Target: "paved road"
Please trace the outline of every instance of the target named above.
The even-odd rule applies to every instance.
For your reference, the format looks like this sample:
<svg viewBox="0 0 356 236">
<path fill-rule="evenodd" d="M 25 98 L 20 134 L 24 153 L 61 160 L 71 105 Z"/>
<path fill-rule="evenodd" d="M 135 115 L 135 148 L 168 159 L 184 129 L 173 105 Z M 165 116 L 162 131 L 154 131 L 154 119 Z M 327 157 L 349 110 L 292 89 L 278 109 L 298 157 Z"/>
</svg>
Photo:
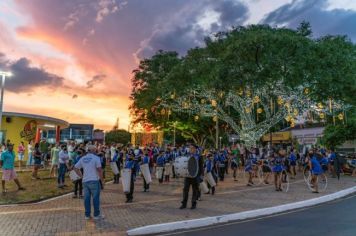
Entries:
<svg viewBox="0 0 356 236">
<path fill-rule="evenodd" d="M 192 231 L 188 231 L 169 235 L 176 235 L 197 236 L 201 235 L 208 236 L 214 236 L 218 235 L 223 236 L 234 236 L 238 235 L 253 236 L 257 235 L 270 236 L 288 235 L 289 236 L 313 236 L 317 235 L 330 236 L 356 236 L 356 195 L 330 203 L 314 207 L 288 213 L 252 220 L 240 222 L 234 222 L 227 224 L 209 227 Z"/>
</svg>

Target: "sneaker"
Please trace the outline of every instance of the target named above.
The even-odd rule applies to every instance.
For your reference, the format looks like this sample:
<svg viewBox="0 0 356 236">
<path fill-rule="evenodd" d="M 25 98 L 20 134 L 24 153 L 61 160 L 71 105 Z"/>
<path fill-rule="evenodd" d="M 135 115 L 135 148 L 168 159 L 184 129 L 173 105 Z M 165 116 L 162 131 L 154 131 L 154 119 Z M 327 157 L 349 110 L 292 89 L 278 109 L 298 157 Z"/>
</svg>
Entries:
<svg viewBox="0 0 356 236">
<path fill-rule="evenodd" d="M 22 191 L 27 190 L 23 187 L 19 187 L 18 190 L 20 191 Z"/>
<path fill-rule="evenodd" d="M 196 204 L 193 204 L 190 209 L 193 209 L 191 210 L 196 209 Z"/>
<path fill-rule="evenodd" d="M 90 215 L 89 217 L 85 216 L 85 220 L 90 220 L 91 219 Z"/>
<path fill-rule="evenodd" d="M 101 220 L 105 218 L 104 215 L 100 215 L 98 216 L 94 216 L 94 220 Z"/>
<path fill-rule="evenodd" d="M 72 198 L 74 198 L 74 199 L 79 197 L 77 195 L 73 195 Z"/>
</svg>

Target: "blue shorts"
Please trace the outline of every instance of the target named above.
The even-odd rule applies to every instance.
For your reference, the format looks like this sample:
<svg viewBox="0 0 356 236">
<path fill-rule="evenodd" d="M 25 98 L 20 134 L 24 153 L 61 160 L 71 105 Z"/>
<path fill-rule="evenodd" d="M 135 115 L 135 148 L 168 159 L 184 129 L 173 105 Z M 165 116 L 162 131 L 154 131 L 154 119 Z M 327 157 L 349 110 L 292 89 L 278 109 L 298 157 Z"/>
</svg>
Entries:
<svg viewBox="0 0 356 236">
<path fill-rule="evenodd" d="M 278 166 L 274 166 L 272 170 L 274 173 L 278 173 L 282 172 L 284 168 L 280 165 L 276 165 Z"/>
</svg>

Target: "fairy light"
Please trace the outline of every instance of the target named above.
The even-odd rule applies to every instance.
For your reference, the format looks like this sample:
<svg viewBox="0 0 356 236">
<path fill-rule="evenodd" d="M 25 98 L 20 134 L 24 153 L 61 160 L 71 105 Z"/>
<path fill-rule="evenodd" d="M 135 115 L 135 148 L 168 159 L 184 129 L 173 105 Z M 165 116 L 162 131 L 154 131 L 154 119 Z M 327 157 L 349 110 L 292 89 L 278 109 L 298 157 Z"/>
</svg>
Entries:
<svg viewBox="0 0 356 236">
<path fill-rule="evenodd" d="M 275 125 L 284 119 L 289 122 L 291 127 L 295 127 L 296 121 L 300 118 L 299 114 L 317 113 L 318 117 L 322 119 L 336 111 L 344 110 L 347 106 L 342 103 L 334 101 L 329 103 L 329 106 L 325 106 L 320 102 L 316 103 L 311 101 L 310 96 L 311 92 L 309 86 L 301 86 L 294 88 L 289 88 L 285 86 L 280 82 L 274 84 L 253 90 L 249 88 L 232 91 L 223 92 L 212 89 L 195 88 L 186 91 L 186 93 L 173 99 L 163 98 L 159 105 L 176 112 L 187 113 L 194 116 L 194 121 L 199 121 L 200 117 L 210 117 L 214 121 L 221 120 L 227 123 L 240 137 L 247 145 L 255 145 L 257 141 Z M 230 116 L 230 109 L 235 110 L 238 115 L 235 117 Z M 340 113 L 339 120 L 344 120 L 344 114 Z M 275 100 L 278 106 L 274 106 Z"/>
</svg>

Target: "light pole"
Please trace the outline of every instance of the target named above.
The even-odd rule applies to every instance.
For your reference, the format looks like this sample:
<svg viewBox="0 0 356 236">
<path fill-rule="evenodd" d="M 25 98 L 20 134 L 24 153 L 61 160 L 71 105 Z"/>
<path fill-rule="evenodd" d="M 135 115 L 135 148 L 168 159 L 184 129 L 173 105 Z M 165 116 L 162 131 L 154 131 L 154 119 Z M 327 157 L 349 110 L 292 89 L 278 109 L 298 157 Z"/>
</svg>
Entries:
<svg viewBox="0 0 356 236">
<path fill-rule="evenodd" d="M 220 149 L 219 147 L 220 151 L 222 147 L 222 137 L 221 136 L 219 137 L 220 143 Z"/>
<path fill-rule="evenodd" d="M 11 72 L 8 72 L 0 71 L 1 81 L 1 92 L 0 109 L 0 130 L 1 138 L 0 136 L 1 140 L 0 141 L 2 141 L 3 137 L 2 126 L 2 122 L 3 106 L 3 101 L 4 93 L 5 81 L 6 77 L 8 77 L 12 75 Z"/>
<path fill-rule="evenodd" d="M 232 136 L 233 145 L 234 147 L 234 142 L 235 138 L 233 137 Z"/>
<path fill-rule="evenodd" d="M 175 148 L 176 144 L 176 120 L 173 124 L 173 129 L 174 127 L 173 134 L 173 145 Z"/>
</svg>

